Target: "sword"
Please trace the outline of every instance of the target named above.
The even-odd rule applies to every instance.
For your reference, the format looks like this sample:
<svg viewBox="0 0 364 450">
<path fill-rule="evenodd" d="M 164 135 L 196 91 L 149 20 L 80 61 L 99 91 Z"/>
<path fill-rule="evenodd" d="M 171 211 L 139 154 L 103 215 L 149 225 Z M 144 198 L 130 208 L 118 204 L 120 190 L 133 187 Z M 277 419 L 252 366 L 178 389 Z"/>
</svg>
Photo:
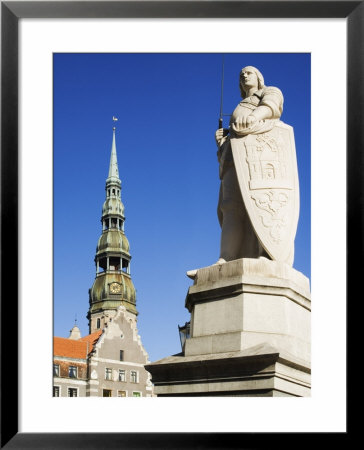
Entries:
<svg viewBox="0 0 364 450">
<path fill-rule="evenodd" d="M 218 129 L 223 128 L 223 97 L 224 79 L 224 55 L 222 55 L 222 67 L 221 86 L 221 92 L 220 107 L 219 124 Z"/>
<path fill-rule="evenodd" d="M 224 80 L 224 53 L 222 56 L 222 67 L 221 86 L 221 93 L 220 106 L 220 110 L 218 126 L 219 129 L 223 128 L 223 116 L 226 115 L 227 117 L 227 114 L 223 114 L 223 100 Z M 223 134 L 223 136 L 225 136 L 229 133 L 229 129 L 224 129 Z"/>
</svg>

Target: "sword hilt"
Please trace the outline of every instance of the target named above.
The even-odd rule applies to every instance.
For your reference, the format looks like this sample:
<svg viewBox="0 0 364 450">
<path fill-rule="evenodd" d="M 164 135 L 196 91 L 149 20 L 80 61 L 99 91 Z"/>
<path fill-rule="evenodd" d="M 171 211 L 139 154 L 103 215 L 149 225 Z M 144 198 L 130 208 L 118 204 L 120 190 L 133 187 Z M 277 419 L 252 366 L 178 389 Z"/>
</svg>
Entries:
<svg viewBox="0 0 364 450">
<path fill-rule="evenodd" d="M 219 119 L 219 123 L 218 128 L 221 129 L 222 127 L 223 129 L 223 135 L 224 137 L 228 135 L 229 134 L 229 130 L 228 128 L 223 128 L 223 127 L 223 119 L 221 116 Z"/>
</svg>

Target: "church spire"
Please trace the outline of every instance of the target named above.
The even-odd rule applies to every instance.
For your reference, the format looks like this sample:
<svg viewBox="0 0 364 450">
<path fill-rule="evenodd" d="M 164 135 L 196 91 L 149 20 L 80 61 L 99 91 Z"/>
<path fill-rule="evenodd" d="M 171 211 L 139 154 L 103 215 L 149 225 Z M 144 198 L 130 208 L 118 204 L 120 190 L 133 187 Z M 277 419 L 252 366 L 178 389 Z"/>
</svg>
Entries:
<svg viewBox="0 0 364 450">
<path fill-rule="evenodd" d="M 109 170 L 105 185 L 106 197 L 102 210 L 102 232 L 97 245 L 95 258 L 96 270 L 96 277 L 93 285 L 89 292 L 90 308 L 88 314 L 90 333 L 104 327 L 107 322 L 115 315 L 118 306 L 124 306 L 128 312 L 135 316 L 138 314 L 136 308 L 136 294 L 130 272 L 130 264 L 131 258 L 128 241 L 124 231 L 124 206 L 121 200 L 121 182 L 119 176 L 116 149 L 116 131 L 114 126 L 113 134 Z"/>
</svg>

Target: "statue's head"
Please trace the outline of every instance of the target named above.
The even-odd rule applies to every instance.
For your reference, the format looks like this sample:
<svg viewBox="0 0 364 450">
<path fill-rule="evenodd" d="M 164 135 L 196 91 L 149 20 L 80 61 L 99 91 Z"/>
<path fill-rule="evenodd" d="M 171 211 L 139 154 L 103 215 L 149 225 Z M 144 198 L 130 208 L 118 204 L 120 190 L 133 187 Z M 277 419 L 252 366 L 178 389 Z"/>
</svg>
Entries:
<svg viewBox="0 0 364 450">
<path fill-rule="evenodd" d="M 243 68 L 242 67 L 239 78 L 239 86 L 242 98 L 245 98 L 246 94 L 246 89 L 251 87 L 250 85 L 245 87 L 244 81 L 245 77 L 244 74 L 247 74 L 252 73 L 256 76 L 257 88 L 258 90 L 263 88 L 264 86 L 264 80 L 263 76 L 260 71 L 256 68 L 252 66 L 247 66 Z"/>
</svg>

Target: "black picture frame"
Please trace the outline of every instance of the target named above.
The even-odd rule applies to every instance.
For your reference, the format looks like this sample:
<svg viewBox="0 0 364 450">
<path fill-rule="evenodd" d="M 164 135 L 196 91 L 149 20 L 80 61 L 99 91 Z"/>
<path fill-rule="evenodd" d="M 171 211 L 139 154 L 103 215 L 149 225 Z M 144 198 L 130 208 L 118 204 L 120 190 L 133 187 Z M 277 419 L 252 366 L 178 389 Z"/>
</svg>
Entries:
<svg viewBox="0 0 364 450">
<path fill-rule="evenodd" d="M 18 272 L 12 268 L 18 266 L 18 88 L 18 23 L 20 18 L 237 18 L 346 18 L 347 25 L 347 233 L 347 304 L 353 298 L 363 273 L 363 191 L 364 92 L 364 1 L 171 1 L 135 1 L 1 1 L 1 448 L 18 449 L 82 449 L 119 448 L 123 449 L 146 448 L 261 448 L 263 441 L 270 442 L 280 438 L 278 434 L 236 433 L 108 433 L 107 437 L 102 433 L 18 433 L 18 393 L 16 389 L 18 368 L 18 325 L 15 319 L 18 312 L 17 300 Z M 348 432 L 335 435 L 336 443 L 349 436 Z M 310 436 L 302 436 L 299 444 L 309 443 Z M 291 435 L 293 441 L 298 438 Z"/>
</svg>

